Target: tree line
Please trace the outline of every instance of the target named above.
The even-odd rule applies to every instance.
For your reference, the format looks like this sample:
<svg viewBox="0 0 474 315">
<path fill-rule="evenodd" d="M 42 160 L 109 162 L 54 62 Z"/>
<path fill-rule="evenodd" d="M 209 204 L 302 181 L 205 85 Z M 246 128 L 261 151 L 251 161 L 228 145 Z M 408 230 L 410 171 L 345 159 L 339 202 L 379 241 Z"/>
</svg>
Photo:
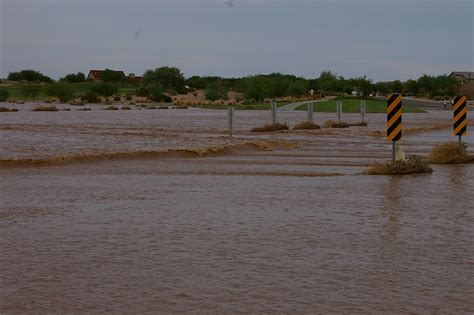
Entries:
<svg viewBox="0 0 474 315">
<path fill-rule="evenodd" d="M 384 82 L 374 82 L 365 76 L 350 78 L 345 78 L 330 71 L 322 71 L 318 78 L 310 79 L 280 73 L 260 74 L 239 78 L 227 78 L 216 76 L 192 76 L 186 79 L 181 70 L 175 67 L 162 67 L 154 69 L 147 70 L 139 84 L 116 71 L 106 69 L 102 76 L 102 82 L 91 85 L 85 96 L 90 102 L 101 96 L 108 97 L 116 93 L 120 85 L 134 86 L 136 95 L 149 97 L 156 101 L 171 101 L 169 96 L 203 89 L 208 100 L 226 99 L 229 91 L 241 92 L 245 100 L 258 103 L 270 98 L 278 98 L 288 96 L 308 96 L 310 89 L 319 94 L 329 94 L 334 95 L 343 94 L 372 95 L 377 93 L 381 94 L 398 93 L 434 98 L 438 97 L 447 98 L 456 94 L 458 84 L 457 80 L 444 74 L 436 76 L 424 75 L 415 80 Z M 38 71 L 30 70 L 24 70 L 17 72 L 9 73 L 8 80 L 26 82 L 31 84 L 24 85 L 24 96 L 35 98 L 42 90 L 48 95 L 57 97 L 62 101 L 66 101 L 74 96 L 74 89 L 70 83 L 89 82 L 82 72 L 67 74 L 56 82 Z M 31 83 L 46 83 L 46 88 L 36 85 Z"/>
</svg>

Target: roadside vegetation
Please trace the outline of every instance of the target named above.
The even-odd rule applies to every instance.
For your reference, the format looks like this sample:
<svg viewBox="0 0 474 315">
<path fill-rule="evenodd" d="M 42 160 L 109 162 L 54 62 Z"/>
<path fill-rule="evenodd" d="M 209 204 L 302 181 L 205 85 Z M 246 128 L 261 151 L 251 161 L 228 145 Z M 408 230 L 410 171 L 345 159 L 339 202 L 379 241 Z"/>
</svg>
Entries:
<svg viewBox="0 0 474 315">
<path fill-rule="evenodd" d="M 409 174 L 428 173 L 432 173 L 432 169 L 428 162 L 417 157 L 415 157 L 405 160 L 401 160 L 394 163 L 396 164 L 383 164 L 374 166 L 368 169 L 364 174 L 371 175 L 404 175 Z"/>
<path fill-rule="evenodd" d="M 471 161 L 474 161 L 474 156 L 469 155 L 467 151 L 467 144 L 463 143 L 461 147 L 458 142 L 448 142 L 441 144 L 437 145 L 431 152 L 428 157 L 428 161 L 433 164 L 452 164 L 463 163 Z"/>
<path fill-rule="evenodd" d="M 266 124 L 263 126 L 259 127 L 255 127 L 251 129 L 251 132 L 269 132 L 280 131 L 289 130 L 289 128 L 287 124 L 285 123 L 273 123 L 271 124 Z"/>
</svg>

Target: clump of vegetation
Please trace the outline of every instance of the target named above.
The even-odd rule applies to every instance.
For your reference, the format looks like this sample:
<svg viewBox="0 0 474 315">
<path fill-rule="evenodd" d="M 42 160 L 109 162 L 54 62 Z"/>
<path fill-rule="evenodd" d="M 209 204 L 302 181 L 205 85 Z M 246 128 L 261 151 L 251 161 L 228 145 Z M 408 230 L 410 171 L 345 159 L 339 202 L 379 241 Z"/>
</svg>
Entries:
<svg viewBox="0 0 474 315">
<path fill-rule="evenodd" d="M 65 109 L 61 109 L 64 111 L 70 111 L 70 108 L 63 108 Z"/>
<path fill-rule="evenodd" d="M 396 161 L 395 164 L 389 164 L 377 165 L 370 168 L 364 174 L 373 175 L 401 175 L 408 174 L 427 173 L 431 173 L 432 169 L 428 162 L 418 157 L 412 157 L 405 160 Z"/>
<path fill-rule="evenodd" d="M 169 107 L 167 106 L 159 106 L 159 109 L 169 109 Z"/>
<path fill-rule="evenodd" d="M 145 106 L 147 110 L 148 109 L 157 109 L 157 107 L 153 105 L 148 105 L 150 106 Z"/>
<path fill-rule="evenodd" d="M 56 112 L 60 110 L 55 106 L 37 106 L 31 111 L 47 111 Z"/>
<path fill-rule="evenodd" d="M 251 131 L 252 132 L 271 132 L 276 131 L 289 130 L 289 128 L 287 124 L 285 123 L 274 123 L 270 124 L 265 124 L 264 126 L 252 128 Z"/>
<path fill-rule="evenodd" d="M 462 146 L 455 142 L 448 142 L 441 144 L 437 145 L 428 156 L 428 162 L 435 164 L 449 164 L 462 163 L 474 160 L 474 157 L 469 155 L 467 151 L 467 144 L 463 142 Z"/>
<path fill-rule="evenodd" d="M 119 102 L 121 101 L 121 96 L 119 95 L 114 95 L 113 97 L 114 101 Z"/>
<path fill-rule="evenodd" d="M 176 109 L 188 109 L 188 106 L 183 105 L 181 106 L 177 106 Z"/>
<path fill-rule="evenodd" d="M 103 110 L 118 110 L 119 108 L 115 106 L 110 106 L 103 108 Z"/>
<path fill-rule="evenodd" d="M 74 92 L 70 85 L 63 83 L 54 83 L 47 86 L 46 90 L 46 94 L 53 97 L 57 97 L 58 98 L 60 102 L 65 103 L 72 99 L 74 95 Z"/>
<path fill-rule="evenodd" d="M 122 105 L 121 110 L 131 110 L 131 107 L 129 106 L 123 106 Z"/>
<path fill-rule="evenodd" d="M 97 93 L 90 91 L 88 92 L 82 96 L 81 97 L 82 102 L 85 103 L 99 103 L 99 98 Z"/>
<path fill-rule="evenodd" d="M 125 96 L 125 100 L 130 101 L 132 100 L 132 96 L 130 94 L 126 94 Z"/>
<path fill-rule="evenodd" d="M 91 108 L 85 107 L 83 108 L 78 109 L 78 111 L 91 111 Z"/>
<path fill-rule="evenodd" d="M 324 125 L 325 128 L 347 128 L 351 125 L 345 122 L 340 122 L 329 120 L 330 121 L 326 121 Z"/>
<path fill-rule="evenodd" d="M 0 102 L 6 102 L 9 96 L 9 91 L 5 89 L 0 89 Z"/>
<path fill-rule="evenodd" d="M 19 110 L 17 109 L 11 109 L 4 107 L 0 107 L 0 112 L 16 112 Z"/>
<path fill-rule="evenodd" d="M 319 129 L 322 127 L 312 122 L 306 121 L 298 124 L 293 127 L 294 130 L 306 130 L 315 129 Z"/>
<path fill-rule="evenodd" d="M 349 123 L 350 126 L 366 126 L 368 125 L 367 122 L 359 122 L 355 123 Z"/>
</svg>

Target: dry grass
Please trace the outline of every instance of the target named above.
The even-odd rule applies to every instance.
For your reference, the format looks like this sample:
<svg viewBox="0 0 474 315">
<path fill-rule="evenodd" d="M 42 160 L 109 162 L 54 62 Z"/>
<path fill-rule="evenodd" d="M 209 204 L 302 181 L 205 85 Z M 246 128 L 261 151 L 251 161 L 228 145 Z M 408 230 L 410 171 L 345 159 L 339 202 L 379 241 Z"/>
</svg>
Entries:
<svg viewBox="0 0 474 315">
<path fill-rule="evenodd" d="M 277 123 L 273 123 L 271 124 L 265 124 L 264 126 L 260 127 L 256 127 L 251 129 L 251 132 L 271 132 L 276 131 L 289 130 L 289 128 L 287 124 Z"/>
<path fill-rule="evenodd" d="M 118 110 L 119 108 L 115 106 L 110 106 L 103 108 L 103 110 Z"/>
<path fill-rule="evenodd" d="M 188 106 L 177 106 L 176 109 L 188 109 Z"/>
<path fill-rule="evenodd" d="M 157 107 L 153 105 L 148 105 L 150 106 L 146 106 L 146 109 L 157 109 Z"/>
<path fill-rule="evenodd" d="M 313 122 L 305 121 L 298 124 L 293 127 L 294 130 L 303 130 L 316 129 L 320 129 L 321 127 Z"/>
<path fill-rule="evenodd" d="M 414 157 L 406 160 L 398 161 L 393 165 L 389 164 L 376 165 L 370 168 L 364 174 L 373 175 L 402 175 L 407 174 L 428 173 L 432 173 L 432 168 L 426 161 L 421 159 L 417 157 Z"/>
<path fill-rule="evenodd" d="M 351 125 L 345 122 L 340 122 L 329 120 L 330 121 L 326 121 L 324 125 L 325 128 L 347 128 Z"/>
<path fill-rule="evenodd" d="M 83 108 L 76 109 L 79 111 L 91 111 L 91 108 L 85 107 Z"/>
<path fill-rule="evenodd" d="M 55 106 L 37 106 L 31 111 L 45 111 L 56 112 L 60 110 Z"/>
<path fill-rule="evenodd" d="M 167 106 L 159 106 L 159 109 L 169 109 L 169 107 Z"/>
<path fill-rule="evenodd" d="M 129 106 L 123 106 L 122 105 L 121 110 L 131 110 L 131 107 Z"/>
<path fill-rule="evenodd" d="M 428 162 L 435 164 L 451 164 L 468 162 L 474 160 L 474 157 L 469 155 L 467 152 L 467 144 L 463 143 L 461 148 L 458 143 L 454 142 L 448 142 L 436 146 L 428 156 Z"/>
</svg>

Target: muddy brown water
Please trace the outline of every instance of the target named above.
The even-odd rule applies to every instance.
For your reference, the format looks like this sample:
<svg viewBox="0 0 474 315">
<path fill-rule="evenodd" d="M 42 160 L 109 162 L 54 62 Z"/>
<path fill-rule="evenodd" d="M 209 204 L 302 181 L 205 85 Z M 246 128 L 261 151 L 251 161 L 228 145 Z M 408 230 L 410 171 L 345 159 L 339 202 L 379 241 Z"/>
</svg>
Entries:
<svg viewBox="0 0 474 315">
<path fill-rule="evenodd" d="M 435 166 L 432 175 L 376 176 L 359 175 L 371 164 L 390 160 L 390 145 L 383 136 L 385 115 L 367 114 L 369 126 L 338 130 L 261 134 L 253 134 L 247 131 L 270 120 L 270 113 L 263 111 L 236 111 L 236 136 L 230 139 L 226 136 L 226 113 L 222 111 L 198 110 L 152 110 L 33 113 L 26 104 L 18 113 L 0 113 L 0 273 L 0 313 L 76 312 L 83 313 L 119 312 L 132 313 L 240 313 L 288 312 L 295 313 L 443 313 L 469 314 L 474 312 L 474 164 Z M 406 133 L 400 144 L 407 154 L 426 155 L 436 143 L 455 139 L 450 134 L 451 112 L 434 111 L 424 114 L 405 114 L 405 129 L 426 127 L 429 132 Z M 305 112 L 280 112 L 280 118 L 292 125 L 304 119 Z M 315 113 L 316 122 L 322 124 L 336 115 Z M 344 120 L 357 121 L 359 115 L 345 114 Z M 224 146 L 232 149 L 211 153 Z M 249 146 L 248 142 L 258 142 L 261 146 Z M 170 150 L 174 154 L 162 155 L 158 153 Z M 207 152 L 200 157 L 190 152 Z M 464 139 L 474 144 L 472 135 Z"/>
</svg>

